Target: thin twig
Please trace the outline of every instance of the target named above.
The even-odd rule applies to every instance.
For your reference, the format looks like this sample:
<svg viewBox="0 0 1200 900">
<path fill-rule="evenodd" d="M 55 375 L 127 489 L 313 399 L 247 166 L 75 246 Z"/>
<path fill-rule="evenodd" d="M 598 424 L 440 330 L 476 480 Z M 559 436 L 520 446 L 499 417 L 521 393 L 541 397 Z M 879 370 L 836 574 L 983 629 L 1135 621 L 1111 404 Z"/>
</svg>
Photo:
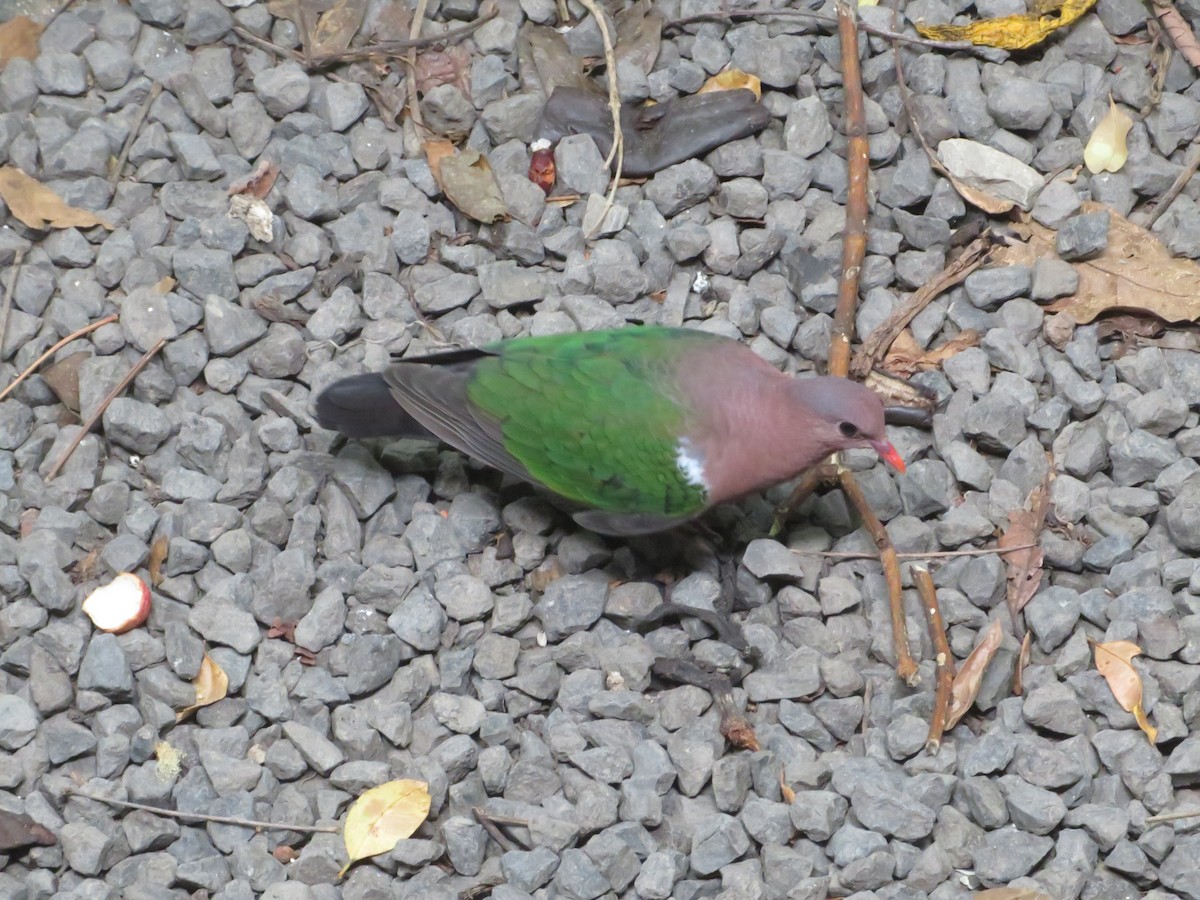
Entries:
<svg viewBox="0 0 1200 900">
<path fill-rule="evenodd" d="M 946 630 L 933 582 L 928 569 L 914 565 L 911 569 L 915 584 L 928 617 L 928 628 L 935 655 L 936 674 L 934 702 L 925 750 L 931 755 L 936 754 L 940 748 L 955 672 L 954 658 L 948 642 Z"/>
<path fill-rule="evenodd" d="M 506 852 L 521 849 L 519 845 L 500 831 L 496 821 L 491 817 L 480 807 L 473 807 L 472 812 L 487 834 Z"/>
<path fill-rule="evenodd" d="M 1152 212 L 1143 218 L 1139 217 L 1136 223 L 1149 230 L 1158 219 L 1170 206 L 1200 167 L 1200 142 L 1194 142 L 1190 148 L 1184 162 L 1184 167 L 1168 190 L 1156 204 Z"/>
<path fill-rule="evenodd" d="M 944 292 L 960 283 L 988 259 L 993 245 L 990 235 L 986 233 L 970 244 L 959 257 L 915 291 L 904 305 L 895 311 L 869 334 L 857 351 L 850 369 L 856 377 L 864 378 L 878 365 L 896 338 L 927 305 Z"/>
<path fill-rule="evenodd" d="M 842 248 L 842 268 L 829 352 L 829 374 L 844 377 L 849 374 L 850 347 L 854 332 L 861 268 L 865 257 L 868 208 L 869 149 L 857 37 L 857 8 L 848 0 L 837 0 L 843 83 L 844 128 L 847 139 L 848 190 Z"/>
<path fill-rule="evenodd" d="M 585 237 L 589 239 L 597 234 L 602 227 L 615 201 L 615 195 L 620 183 L 624 159 L 624 138 L 621 123 L 621 105 L 617 77 L 617 64 L 613 45 L 606 18 L 593 0 L 578 0 L 596 21 L 602 41 L 605 61 L 609 108 L 613 123 L 613 142 L 604 164 L 607 169 L 615 161 L 610 187 L 596 222 Z"/>
<path fill-rule="evenodd" d="M 3 300 L 0 304 L 0 353 L 2 353 L 9 315 L 15 290 L 15 286 L 19 271 L 23 262 L 24 248 L 18 248 L 15 253 L 9 272 Z"/>
<path fill-rule="evenodd" d="M 26 379 L 34 373 L 40 365 L 52 356 L 57 350 L 75 340 L 105 325 L 118 320 L 118 314 L 113 314 L 75 331 L 63 338 L 48 349 L 22 371 L 15 380 L 0 392 L 0 400 L 2 400 Z"/>
<path fill-rule="evenodd" d="M 132 147 L 138 136 L 153 103 L 162 92 L 162 85 L 154 81 L 147 96 L 143 101 L 132 124 L 128 135 L 111 173 L 109 177 L 109 184 L 115 187 L 119 180 L 130 155 Z"/>
<path fill-rule="evenodd" d="M 304 833 L 340 833 L 341 827 L 328 825 L 320 826 L 270 822 L 236 817 L 177 811 L 149 805 L 119 800 L 87 792 L 70 786 L 67 790 L 73 795 L 125 809 L 146 811 L 169 818 L 200 821 L 240 826 L 263 830 L 290 831 Z"/>
<path fill-rule="evenodd" d="M 1145 821 L 1145 825 L 1153 825 L 1187 818 L 1200 817 L 1200 809 L 1194 809 L 1161 814 L 1149 817 Z"/>
<path fill-rule="evenodd" d="M 812 493 L 836 479 L 837 475 L 836 466 L 830 463 L 824 463 L 806 471 L 783 505 L 776 507 L 771 532 L 772 536 L 777 535 L 786 521 Z"/>
<path fill-rule="evenodd" d="M 417 95 L 416 79 L 416 50 L 415 45 L 408 50 L 403 60 L 407 68 L 406 87 L 407 100 L 410 117 L 416 129 L 418 138 L 424 143 L 427 135 L 423 120 Z M 418 40 L 428 6 L 428 0 L 418 0 L 411 24 L 409 42 Z"/>
<path fill-rule="evenodd" d="M 251 32 L 241 26 L 236 25 L 231 29 L 235 35 L 245 41 L 253 44 L 278 56 L 290 59 L 303 65 L 307 65 L 307 59 L 303 54 L 292 49 L 284 47 Z"/>
<path fill-rule="evenodd" d="M 860 515 L 877 548 L 879 559 L 882 565 L 889 592 L 889 608 L 892 625 L 897 675 L 910 686 L 915 686 L 920 680 L 917 666 L 911 655 L 908 639 L 897 553 L 884 526 L 871 508 L 850 470 L 843 468 L 839 470 L 839 480 L 843 492 Z"/>
<path fill-rule="evenodd" d="M 988 555 L 1001 555 L 1037 547 L 1036 543 L 1003 548 L 998 547 L 974 548 L 968 550 L 913 552 L 897 552 L 896 557 L 901 560 L 922 560 L 961 557 L 970 557 Z M 792 552 L 798 555 L 808 555 L 834 559 L 876 559 L 878 554 L 858 551 L 812 551 L 793 549 Z"/>
<path fill-rule="evenodd" d="M 329 66 L 366 60 L 376 57 L 394 57 L 411 50 L 424 48 L 443 43 L 454 43 L 470 35 L 481 26 L 495 17 L 498 13 L 493 11 L 459 27 L 449 29 L 441 34 L 397 40 L 384 41 L 313 56 L 279 45 L 258 36 L 239 26 L 234 26 L 233 31 L 240 38 L 278 55 L 292 59 L 310 69 L 319 70 Z"/>
<path fill-rule="evenodd" d="M 134 365 L 116 386 L 106 395 L 92 415 L 83 425 L 60 458 L 48 472 L 44 481 L 48 482 L 53 479 L 91 429 L 100 418 L 109 405 L 133 380 L 159 351 L 165 345 L 166 339 L 161 337 Z"/>
<path fill-rule="evenodd" d="M 751 8 L 737 11 L 703 13 L 675 20 L 664 24 L 664 29 L 681 27 L 702 22 L 734 20 L 752 18 L 799 18 L 833 25 L 837 25 L 837 18 L 813 11 L 790 9 Z M 857 24 L 858 29 L 874 36 L 924 47 L 952 52 L 966 52 L 973 53 L 993 62 L 1004 62 L 1009 56 L 1004 50 L 974 45 L 965 41 L 942 41 L 890 31 L 859 20 Z"/>
</svg>

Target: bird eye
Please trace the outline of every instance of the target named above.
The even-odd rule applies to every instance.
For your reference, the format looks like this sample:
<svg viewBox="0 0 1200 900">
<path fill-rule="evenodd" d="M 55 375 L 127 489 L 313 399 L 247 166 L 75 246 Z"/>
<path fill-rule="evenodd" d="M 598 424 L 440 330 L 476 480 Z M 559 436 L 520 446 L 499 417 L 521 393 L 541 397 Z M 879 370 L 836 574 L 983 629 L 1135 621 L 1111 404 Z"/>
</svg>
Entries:
<svg viewBox="0 0 1200 900">
<path fill-rule="evenodd" d="M 859 433 L 859 430 L 853 423 L 844 421 L 839 424 L 839 429 L 842 435 L 848 438 L 858 437 Z"/>
</svg>

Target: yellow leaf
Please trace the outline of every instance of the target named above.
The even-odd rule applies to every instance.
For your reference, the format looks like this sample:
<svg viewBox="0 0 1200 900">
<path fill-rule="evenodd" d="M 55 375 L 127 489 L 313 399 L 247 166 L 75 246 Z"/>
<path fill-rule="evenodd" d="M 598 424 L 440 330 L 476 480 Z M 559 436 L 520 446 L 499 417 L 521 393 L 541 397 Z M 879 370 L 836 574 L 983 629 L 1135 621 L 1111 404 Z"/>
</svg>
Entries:
<svg viewBox="0 0 1200 900">
<path fill-rule="evenodd" d="M 1120 170 L 1128 159 L 1126 137 L 1133 124 L 1131 117 L 1116 106 L 1110 94 L 1110 110 L 1097 125 L 1090 137 L 1084 151 L 1084 162 L 1090 173 L 1110 172 L 1114 173 Z"/>
<path fill-rule="evenodd" d="M 1158 732 L 1149 722 L 1142 706 L 1142 680 L 1132 664 L 1133 657 L 1141 654 L 1143 649 L 1129 641 L 1115 641 L 1102 643 L 1092 643 L 1097 669 L 1106 680 L 1115 698 L 1123 709 L 1133 714 L 1138 725 L 1153 744 Z"/>
<path fill-rule="evenodd" d="M 1041 10 L 1037 12 L 980 20 L 963 26 L 951 25 L 926 25 L 918 22 L 915 27 L 922 36 L 933 40 L 948 41 L 967 41 L 973 44 L 1009 50 L 1020 50 L 1035 46 L 1056 30 L 1075 22 L 1096 4 L 1097 0 L 1065 0 L 1059 8 Z"/>
<path fill-rule="evenodd" d="M 946 731 L 951 730 L 972 706 L 979 692 L 982 677 L 1000 645 L 1004 634 L 997 619 L 990 626 L 979 643 L 958 670 L 952 686 L 950 704 L 946 714 L 944 727 Z"/>
<path fill-rule="evenodd" d="M 0 170 L 0 195 L 16 218 L 33 229 L 80 227 L 87 228 L 100 225 L 111 230 L 113 226 L 90 211 L 69 206 L 54 192 L 18 168 L 4 165 Z"/>
<path fill-rule="evenodd" d="M 182 721 L 196 710 L 204 706 L 210 705 L 222 699 L 227 695 L 228 687 L 228 676 L 210 657 L 206 652 L 203 658 L 199 672 L 194 682 L 196 693 L 196 700 L 194 704 L 178 712 L 176 718 L 177 723 Z"/>
<path fill-rule="evenodd" d="M 710 77 L 700 89 L 698 93 L 746 89 L 751 90 L 757 99 L 761 99 L 761 81 L 758 77 L 736 69 L 727 69 Z"/>
<path fill-rule="evenodd" d="M 398 841 L 409 838 L 425 820 L 430 810 L 431 800 L 427 784 L 416 780 L 403 779 L 388 782 L 367 791 L 358 798 L 349 810 L 343 832 L 349 860 L 339 873 L 340 879 L 355 861 L 391 851 Z"/>
<path fill-rule="evenodd" d="M 39 50 L 38 41 L 43 30 L 43 26 L 24 15 L 19 15 L 0 25 L 0 70 L 3 70 L 8 62 L 16 58 L 34 60 L 38 55 Z"/>
<path fill-rule="evenodd" d="M 788 804 L 794 803 L 796 798 L 796 793 L 787 783 L 784 778 L 784 774 L 781 770 L 780 777 L 781 796 L 784 802 Z"/>
</svg>

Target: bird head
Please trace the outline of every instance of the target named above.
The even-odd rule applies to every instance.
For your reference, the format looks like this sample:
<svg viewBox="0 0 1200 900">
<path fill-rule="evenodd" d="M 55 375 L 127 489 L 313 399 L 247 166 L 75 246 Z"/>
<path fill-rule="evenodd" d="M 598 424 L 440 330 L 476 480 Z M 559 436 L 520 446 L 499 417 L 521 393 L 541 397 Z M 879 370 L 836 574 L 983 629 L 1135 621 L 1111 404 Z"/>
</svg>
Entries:
<svg viewBox="0 0 1200 900">
<path fill-rule="evenodd" d="M 825 376 L 812 379 L 799 379 L 794 382 L 795 389 L 803 393 L 803 402 L 815 416 L 814 430 L 818 432 L 815 436 L 833 452 L 854 448 L 873 448 L 882 459 L 897 471 L 903 473 L 907 467 L 897 450 L 887 438 L 883 404 L 876 394 L 861 384 L 839 377 Z"/>
</svg>

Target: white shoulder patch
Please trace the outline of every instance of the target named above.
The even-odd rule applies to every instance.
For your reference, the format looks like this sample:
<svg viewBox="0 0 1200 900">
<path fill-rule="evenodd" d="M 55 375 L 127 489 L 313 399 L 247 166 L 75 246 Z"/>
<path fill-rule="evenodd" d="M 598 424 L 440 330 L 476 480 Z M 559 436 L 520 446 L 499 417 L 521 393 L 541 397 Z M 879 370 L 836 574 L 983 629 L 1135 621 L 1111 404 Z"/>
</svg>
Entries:
<svg viewBox="0 0 1200 900">
<path fill-rule="evenodd" d="M 710 488 L 705 471 L 705 462 L 703 456 L 688 438 L 683 438 L 677 444 L 675 460 L 678 468 L 689 484 L 703 489 L 707 492 Z"/>
</svg>

